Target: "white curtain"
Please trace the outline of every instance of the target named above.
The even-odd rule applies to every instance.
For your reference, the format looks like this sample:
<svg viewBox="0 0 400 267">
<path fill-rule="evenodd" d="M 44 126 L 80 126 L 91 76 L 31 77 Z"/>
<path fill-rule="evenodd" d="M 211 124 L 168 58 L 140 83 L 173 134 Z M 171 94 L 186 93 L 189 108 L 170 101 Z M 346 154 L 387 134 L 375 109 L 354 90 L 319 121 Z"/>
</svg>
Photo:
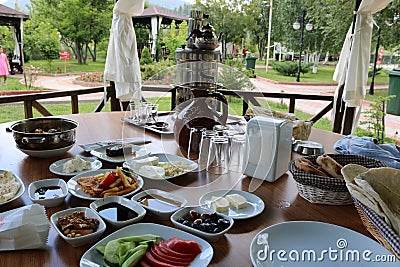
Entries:
<svg viewBox="0 0 400 267">
<path fill-rule="evenodd" d="M 336 98 L 338 98 L 338 89 L 344 84 L 342 99 L 345 103 L 346 107 L 354 107 L 358 109 L 357 113 L 359 114 L 359 110 L 361 107 L 361 103 L 365 96 L 366 92 L 366 86 L 368 78 L 368 73 L 370 57 L 372 30 L 374 22 L 372 15 L 377 12 L 385 8 L 393 0 L 363 0 L 360 5 L 356 15 L 356 22 L 354 32 L 352 35 L 352 25 L 351 25 L 344 42 L 340 56 L 340 58 L 334 73 L 333 79 L 339 83 L 335 93 L 335 102 L 341 100 Z M 354 120 L 353 131 L 357 125 L 357 120 Z"/>
<path fill-rule="evenodd" d="M 144 0 L 119 0 L 114 6 L 112 23 L 110 31 L 110 37 L 107 54 L 104 75 L 105 80 L 115 81 L 116 97 L 123 101 L 128 101 L 132 99 L 141 99 L 141 76 L 137 48 L 136 37 L 133 25 L 132 18 L 133 15 L 140 15 L 144 9 Z"/>
</svg>

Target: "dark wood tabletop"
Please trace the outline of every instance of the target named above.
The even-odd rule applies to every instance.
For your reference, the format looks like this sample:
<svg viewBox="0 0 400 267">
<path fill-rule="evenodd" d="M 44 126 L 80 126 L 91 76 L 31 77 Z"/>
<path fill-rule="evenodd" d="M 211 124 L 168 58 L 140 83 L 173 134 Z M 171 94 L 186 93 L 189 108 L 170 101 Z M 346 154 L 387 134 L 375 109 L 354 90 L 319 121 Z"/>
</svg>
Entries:
<svg viewBox="0 0 400 267">
<path fill-rule="evenodd" d="M 295 182 L 288 172 L 273 183 L 263 182 L 253 193 L 262 199 L 265 204 L 265 209 L 260 215 L 246 220 L 236 220 L 233 227 L 217 242 L 211 244 L 214 250 L 211 266 L 252 266 L 249 249 L 252 240 L 259 231 L 274 224 L 287 221 L 316 221 L 334 224 L 348 228 L 369 236 L 360 219 L 353 205 L 343 206 L 336 206 L 313 204 L 309 203 L 298 195 Z M 0 168 L 14 172 L 22 179 L 26 188 L 34 181 L 50 178 L 59 177 L 49 171 L 50 164 L 60 159 L 78 155 L 89 156 L 77 145 L 119 138 L 146 137 L 152 141 L 145 148 L 153 153 L 162 152 L 181 155 L 173 136 L 161 136 L 150 132 L 146 132 L 135 126 L 127 125 L 122 122 L 124 112 L 103 112 L 97 113 L 67 115 L 62 117 L 72 119 L 79 123 L 77 130 L 76 143 L 69 152 L 60 157 L 47 159 L 30 157 L 20 151 L 16 148 L 12 133 L 5 131 L 12 123 L 0 124 Z M 238 172 L 231 172 L 223 176 L 215 177 L 205 172 L 195 172 L 170 180 L 144 180 L 144 189 L 154 188 L 172 192 L 180 195 L 188 200 L 188 205 L 197 205 L 200 197 L 207 192 L 220 189 L 234 189 L 248 191 L 249 184 L 252 178 L 244 176 Z M 64 241 L 52 226 L 49 235 L 47 248 L 43 250 L 28 250 L 5 252 L 0 252 L 1 266 L 28 266 L 32 267 L 51 266 L 78 266 L 81 257 L 93 244 L 75 248 Z M 325 152 L 333 153 L 333 144 L 343 136 L 314 128 L 309 139 L 324 144 Z M 49 218 L 54 213 L 72 207 L 89 206 L 90 201 L 77 198 L 69 194 L 61 206 L 45 209 Z M 21 197 L 7 204 L 0 206 L 0 213 L 23 206 L 32 204 L 26 191 Z M 171 222 L 158 220 L 146 215 L 142 222 L 151 222 L 173 227 Z M 103 162 L 103 168 L 115 168 L 115 164 Z M 108 228 L 102 237 L 109 234 L 113 231 Z M 300 157 L 296 153 L 291 157 Z M 69 177 L 60 177 L 68 181 Z"/>
</svg>

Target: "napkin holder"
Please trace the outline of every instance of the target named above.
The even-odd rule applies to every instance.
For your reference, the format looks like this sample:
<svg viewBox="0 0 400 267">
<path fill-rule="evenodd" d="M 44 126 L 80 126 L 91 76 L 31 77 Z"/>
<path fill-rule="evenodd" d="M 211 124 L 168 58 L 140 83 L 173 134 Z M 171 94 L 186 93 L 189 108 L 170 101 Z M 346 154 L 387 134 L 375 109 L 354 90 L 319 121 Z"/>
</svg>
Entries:
<svg viewBox="0 0 400 267">
<path fill-rule="evenodd" d="M 288 165 L 291 158 L 292 135 L 293 127 L 293 123 L 291 120 L 261 116 L 256 116 L 249 120 L 247 125 L 245 149 L 245 154 L 243 166 L 243 173 L 248 176 L 270 182 L 274 182 L 286 172 L 288 171 Z"/>
</svg>

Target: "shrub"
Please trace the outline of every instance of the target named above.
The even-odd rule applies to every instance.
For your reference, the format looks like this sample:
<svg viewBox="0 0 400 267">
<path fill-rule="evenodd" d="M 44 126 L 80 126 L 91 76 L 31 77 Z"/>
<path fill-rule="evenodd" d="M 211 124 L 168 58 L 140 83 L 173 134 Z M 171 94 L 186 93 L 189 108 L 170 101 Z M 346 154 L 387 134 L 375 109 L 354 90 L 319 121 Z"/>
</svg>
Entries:
<svg viewBox="0 0 400 267">
<path fill-rule="evenodd" d="M 153 58 L 152 60 L 151 54 L 148 48 L 146 47 L 145 46 L 142 50 L 140 61 L 140 64 L 143 65 L 152 64 L 153 62 Z"/>
<path fill-rule="evenodd" d="M 163 80 L 163 77 L 159 77 L 157 76 L 162 76 L 165 74 L 162 71 L 175 64 L 174 63 L 173 61 L 166 59 L 168 60 L 163 60 L 159 62 L 152 62 L 152 64 L 142 65 L 141 66 L 142 79 L 143 81 L 147 80 L 152 77 L 152 80 Z"/>
<path fill-rule="evenodd" d="M 286 76 L 296 76 L 298 71 L 298 63 L 296 62 L 271 62 L 271 65 L 275 71 L 276 70 L 279 73 Z M 301 66 L 300 72 L 304 74 L 309 72 L 310 66 L 313 64 L 311 63 L 302 63 Z"/>
</svg>

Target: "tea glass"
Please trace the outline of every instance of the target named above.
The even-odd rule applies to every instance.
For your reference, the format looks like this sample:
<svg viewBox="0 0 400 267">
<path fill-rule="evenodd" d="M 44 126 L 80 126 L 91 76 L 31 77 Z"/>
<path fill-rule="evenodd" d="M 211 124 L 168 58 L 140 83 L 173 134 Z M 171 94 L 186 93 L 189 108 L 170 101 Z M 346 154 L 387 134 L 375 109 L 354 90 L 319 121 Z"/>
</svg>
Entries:
<svg viewBox="0 0 400 267">
<path fill-rule="evenodd" d="M 215 136 L 211 138 L 211 142 L 209 147 L 209 151 L 207 165 L 207 171 L 214 174 L 220 175 L 228 173 L 229 163 L 229 148 L 228 137 L 224 136 Z"/>
</svg>

